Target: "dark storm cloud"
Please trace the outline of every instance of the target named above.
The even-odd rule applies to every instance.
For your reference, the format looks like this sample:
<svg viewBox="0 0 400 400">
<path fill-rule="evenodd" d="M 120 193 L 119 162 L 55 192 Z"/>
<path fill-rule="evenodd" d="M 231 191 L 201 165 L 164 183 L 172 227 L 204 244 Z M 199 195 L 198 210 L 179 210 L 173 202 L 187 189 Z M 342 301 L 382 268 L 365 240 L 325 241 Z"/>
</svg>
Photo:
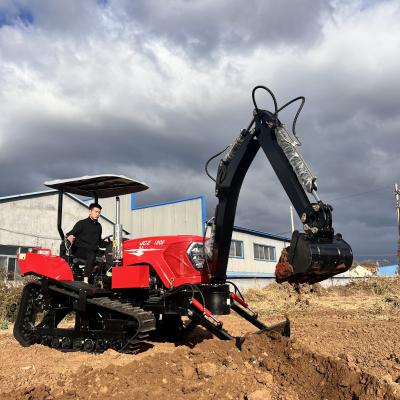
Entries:
<svg viewBox="0 0 400 400">
<path fill-rule="evenodd" d="M 160 6 L 160 2 L 153 0 L 133 1 L 111 1 L 108 6 L 112 9 L 117 9 L 120 16 L 127 22 L 133 22 L 139 26 L 143 36 L 148 37 L 164 38 L 172 44 L 181 47 L 191 55 L 209 58 L 217 50 L 245 52 L 259 46 L 273 47 L 284 44 L 303 46 L 316 40 L 321 30 L 321 20 L 323 15 L 332 9 L 327 1 L 304 0 L 295 2 L 288 0 L 276 2 L 269 2 L 252 0 L 244 2 L 239 0 L 205 1 L 183 1 L 167 2 Z M 123 7 L 119 8 L 122 3 Z"/>
<path fill-rule="evenodd" d="M 46 30 L 49 35 L 59 33 L 73 36 L 77 34 L 86 35 L 93 32 L 98 29 L 101 22 L 101 8 L 98 7 L 99 3 L 94 0 L 87 0 L 83 2 L 76 0 L 70 0 L 62 3 L 49 0 L 3 0 L 0 3 L 0 16 L 4 21 L 4 25 L 15 25 L 19 24 L 30 25 L 34 25 Z M 0 18 L 0 26 L 2 25 Z"/>
<path fill-rule="evenodd" d="M 240 0 L 201 1 L 197 0 L 189 1 L 181 0 L 161 3 L 155 0 L 139 0 L 131 1 L 123 0 L 99 1 L 91 0 L 83 2 L 76 0 L 61 3 L 48 0 L 5 0 L 5 4 L 0 7 L 0 14 L 4 16 L 10 24 L 20 21 L 34 24 L 52 35 L 56 34 L 83 38 L 93 34 L 102 35 L 101 23 L 105 16 L 112 17 L 115 25 L 123 25 L 122 30 L 144 41 L 151 39 L 163 40 L 184 50 L 188 55 L 207 59 L 216 56 L 215 52 L 219 50 L 245 52 L 260 46 L 275 47 L 280 45 L 303 46 L 311 44 L 318 39 L 322 26 L 322 18 L 333 10 L 327 1 L 312 0 L 269 2 L 252 0 L 244 2 Z"/>
<path fill-rule="evenodd" d="M 334 205 L 334 225 L 360 256 L 394 254 L 397 241 L 392 185 L 398 179 L 400 146 L 399 83 L 395 77 L 400 66 L 397 23 L 400 13 L 397 2 L 320 2 L 308 0 L 296 2 L 187 1 L 171 2 L 141 1 L 10 1 L 0 3 L 0 162 L 1 178 L 0 195 L 9 195 L 43 189 L 42 181 L 98 173 L 122 173 L 147 182 L 152 189 L 137 196 L 139 204 L 203 194 L 207 196 L 207 215 L 211 216 L 215 205 L 214 184 L 202 171 L 205 161 L 232 141 L 247 124 L 252 113 L 251 88 L 257 84 L 267 84 L 275 91 L 280 105 L 298 95 L 306 95 L 307 101 L 296 130 L 304 142 L 301 150 L 318 177 L 320 197 Z M 289 231 L 289 201 L 261 150 L 244 181 L 235 223 L 250 228 L 285 234 Z M 279 115 L 290 126 L 296 107 L 292 107 Z M 272 103 L 266 94 L 259 93 L 260 106 L 270 108 Z M 215 175 L 217 161 L 210 167 Z"/>
</svg>

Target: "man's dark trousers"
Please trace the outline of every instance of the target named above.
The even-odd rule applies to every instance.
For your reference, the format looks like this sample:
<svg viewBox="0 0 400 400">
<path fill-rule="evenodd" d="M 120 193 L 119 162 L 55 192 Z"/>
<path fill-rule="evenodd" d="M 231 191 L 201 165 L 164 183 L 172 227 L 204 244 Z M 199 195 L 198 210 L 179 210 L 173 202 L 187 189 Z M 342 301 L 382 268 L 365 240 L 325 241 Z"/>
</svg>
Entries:
<svg viewBox="0 0 400 400">
<path fill-rule="evenodd" d="M 97 252 L 98 251 L 93 250 L 83 247 L 79 247 L 75 249 L 74 255 L 78 258 L 79 258 L 85 259 L 85 262 L 84 277 L 89 277 L 91 274 L 95 263 Z"/>
</svg>

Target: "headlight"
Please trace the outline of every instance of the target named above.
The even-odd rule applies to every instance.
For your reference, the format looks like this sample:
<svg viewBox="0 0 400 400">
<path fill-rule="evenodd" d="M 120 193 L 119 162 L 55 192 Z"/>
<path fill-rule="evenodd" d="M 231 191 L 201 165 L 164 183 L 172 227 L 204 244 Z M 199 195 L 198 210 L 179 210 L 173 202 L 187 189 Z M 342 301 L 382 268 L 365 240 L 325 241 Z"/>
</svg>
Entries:
<svg viewBox="0 0 400 400">
<path fill-rule="evenodd" d="M 193 266 L 197 269 L 202 269 L 204 266 L 205 260 L 204 256 L 203 243 L 195 242 L 190 245 L 190 246 L 187 252 L 189 258 Z"/>
</svg>

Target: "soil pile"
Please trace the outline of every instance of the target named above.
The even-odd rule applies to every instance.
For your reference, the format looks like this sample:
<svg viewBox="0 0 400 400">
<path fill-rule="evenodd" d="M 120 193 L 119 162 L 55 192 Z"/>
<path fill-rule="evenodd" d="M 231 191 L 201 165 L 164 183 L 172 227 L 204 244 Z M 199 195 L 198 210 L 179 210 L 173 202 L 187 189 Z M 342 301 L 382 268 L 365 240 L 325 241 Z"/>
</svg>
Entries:
<svg viewBox="0 0 400 400">
<path fill-rule="evenodd" d="M 132 356 L 109 351 L 99 355 L 83 353 L 65 353 L 39 345 L 23 348 L 12 338 L 11 327 L 6 331 L 0 331 L 0 399 L 17 400 L 126 398 L 131 399 L 222 399 L 259 400 L 346 399 L 352 400 L 375 399 L 400 399 L 400 308 L 397 300 L 400 294 L 400 278 L 357 281 L 348 286 L 329 289 L 305 285 L 295 289 L 289 285 L 271 285 L 266 288 L 248 291 L 246 299 L 267 324 L 283 321 L 284 310 L 289 314 L 292 328 L 292 339 L 261 335 L 248 335 L 240 352 L 233 343 L 211 339 L 211 334 L 198 327 L 181 343 L 154 341 L 147 352 Z M 242 319 L 232 314 L 221 318 L 226 329 L 234 335 L 240 335 L 257 330 Z"/>
<path fill-rule="evenodd" d="M 207 399 L 211 398 L 253 400 L 343 399 L 400 399 L 400 385 L 390 380 L 381 380 L 361 370 L 355 365 L 337 357 L 324 356 L 316 354 L 295 341 L 273 334 L 267 335 L 248 335 L 240 352 L 232 342 L 223 342 L 214 339 L 202 342 L 192 349 L 179 348 L 172 353 L 160 353 L 131 362 L 125 365 L 112 365 L 98 369 L 85 365 L 62 382 L 51 382 L 37 386 L 32 385 L 13 393 L 9 393 L 2 398 L 9 399 L 90 399 L 111 398 L 142 399 Z"/>
</svg>

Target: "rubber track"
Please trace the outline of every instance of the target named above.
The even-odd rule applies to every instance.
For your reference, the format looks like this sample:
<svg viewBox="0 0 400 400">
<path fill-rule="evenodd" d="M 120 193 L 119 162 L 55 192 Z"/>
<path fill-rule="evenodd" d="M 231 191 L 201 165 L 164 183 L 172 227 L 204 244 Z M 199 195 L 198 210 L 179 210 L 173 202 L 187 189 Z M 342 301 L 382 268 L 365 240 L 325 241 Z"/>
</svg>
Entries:
<svg viewBox="0 0 400 400">
<path fill-rule="evenodd" d="M 156 321 L 153 313 L 144 311 L 142 308 L 132 305 L 129 301 L 114 300 L 107 298 L 95 298 L 87 299 L 87 303 L 91 304 L 104 309 L 122 314 L 138 320 L 138 330 L 137 335 L 131 338 L 132 341 L 136 339 L 139 340 L 143 340 L 148 336 L 150 332 L 156 329 Z"/>
<path fill-rule="evenodd" d="M 135 320 L 138 325 L 136 333 L 125 342 L 119 351 L 133 354 L 138 352 L 146 344 L 141 341 L 147 338 L 150 332 L 156 329 L 156 321 L 152 312 L 145 311 L 141 308 L 134 305 L 128 300 L 123 300 L 111 299 L 107 297 L 100 297 L 96 298 L 87 298 L 86 303 L 101 309 L 118 313 Z M 24 346 L 28 346 L 34 343 L 24 335 L 25 327 L 31 317 L 32 310 L 31 301 L 31 297 L 35 290 L 40 289 L 41 283 L 39 280 L 28 284 L 24 289 L 20 307 L 23 308 L 19 310 L 14 330 L 14 335 L 19 342 Z M 50 284 L 48 289 L 62 294 L 71 298 L 78 299 L 80 295 L 61 286 Z"/>
<path fill-rule="evenodd" d="M 135 306 L 127 300 L 123 300 L 111 299 L 107 297 L 99 297 L 95 298 L 87 298 L 85 302 L 110 311 L 117 312 L 135 319 L 138 323 L 138 334 L 133 337 L 132 339 L 144 340 L 150 332 L 156 329 L 156 321 L 153 313 L 144 311 L 142 308 Z M 50 285 L 49 289 L 77 299 L 79 297 L 77 293 L 71 291 L 63 287 L 59 287 L 55 285 Z"/>
</svg>

